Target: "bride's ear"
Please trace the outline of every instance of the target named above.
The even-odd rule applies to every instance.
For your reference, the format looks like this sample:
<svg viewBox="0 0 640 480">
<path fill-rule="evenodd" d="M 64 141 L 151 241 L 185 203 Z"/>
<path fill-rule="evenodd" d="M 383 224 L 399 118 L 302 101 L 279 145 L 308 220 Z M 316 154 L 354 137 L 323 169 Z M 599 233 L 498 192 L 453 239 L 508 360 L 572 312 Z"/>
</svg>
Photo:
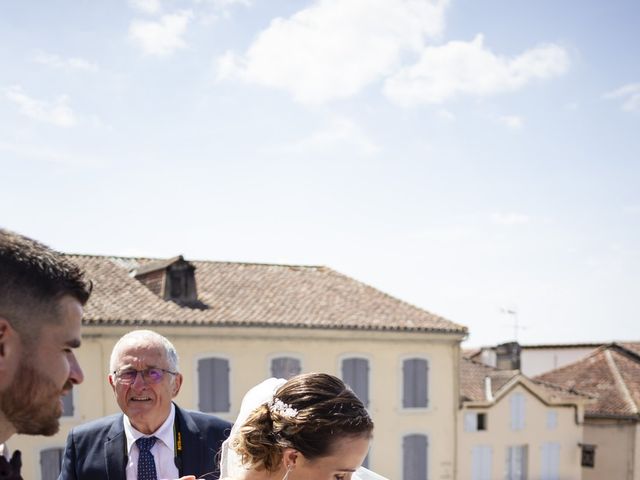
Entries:
<svg viewBox="0 0 640 480">
<path fill-rule="evenodd" d="M 290 467 L 293 468 L 299 460 L 300 455 L 301 456 L 300 452 L 292 448 L 285 448 L 283 452 L 283 463 L 286 469 Z"/>
</svg>

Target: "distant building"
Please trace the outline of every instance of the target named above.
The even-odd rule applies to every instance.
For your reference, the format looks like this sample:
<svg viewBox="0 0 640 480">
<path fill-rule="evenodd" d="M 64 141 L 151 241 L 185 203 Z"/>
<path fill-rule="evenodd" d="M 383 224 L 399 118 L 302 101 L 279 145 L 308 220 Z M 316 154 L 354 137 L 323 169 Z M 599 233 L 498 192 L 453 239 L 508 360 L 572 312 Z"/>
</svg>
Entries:
<svg viewBox="0 0 640 480">
<path fill-rule="evenodd" d="M 178 350 L 184 383 L 177 401 L 183 407 L 209 412 L 230 420 L 235 418 L 243 395 L 250 387 L 270 376 L 288 377 L 300 372 L 323 371 L 343 377 L 368 407 L 377 426 L 367 465 L 389 478 L 409 480 L 455 479 L 460 342 L 466 337 L 468 329 L 399 300 L 351 278 L 324 267 L 190 261 L 178 256 L 169 260 L 96 256 L 69 256 L 85 269 L 94 283 L 94 292 L 85 310 L 82 346 L 77 354 L 85 373 L 85 381 L 67 398 L 60 432 L 52 437 L 13 436 L 9 448 L 23 450 L 23 478 L 56 479 L 67 432 L 76 425 L 119 411 L 106 378 L 111 349 L 119 337 L 134 328 L 151 328 L 170 338 Z"/>
<path fill-rule="evenodd" d="M 591 401 L 589 396 L 544 382 L 526 377 L 517 370 L 501 370 L 463 358 L 460 373 L 461 403 L 458 422 L 458 480 L 493 480 L 498 478 L 508 480 L 557 480 L 562 479 L 581 480 L 580 447 L 583 437 L 583 418 L 586 404 Z"/>
<path fill-rule="evenodd" d="M 585 416 L 584 438 L 582 444 L 583 480 L 636 480 L 640 478 L 640 343 L 612 343 L 598 348 L 585 358 L 571 364 L 541 375 L 537 379 L 562 385 L 567 388 L 576 389 L 587 393 L 595 398 L 595 402 L 586 407 Z"/>
<path fill-rule="evenodd" d="M 526 376 L 533 377 L 543 373 L 572 363 L 588 355 L 603 344 L 599 343 L 519 345 L 516 341 L 494 346 L 482 347 L 465 351 L 465 357 L 493 367 L 504 369 L 519 369 Z"/>
</svg>

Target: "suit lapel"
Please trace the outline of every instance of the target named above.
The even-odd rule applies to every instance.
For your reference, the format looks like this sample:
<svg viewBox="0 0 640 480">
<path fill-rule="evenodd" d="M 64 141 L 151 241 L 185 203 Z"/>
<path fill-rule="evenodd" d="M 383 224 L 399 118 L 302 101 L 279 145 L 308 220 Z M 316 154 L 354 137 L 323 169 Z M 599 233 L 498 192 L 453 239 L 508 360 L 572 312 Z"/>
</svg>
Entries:
<svg viewBox="0 0 640 480">
<path fill-rule="evenodd" d="M 124 432 L 123 419 L 121 414 L 112 426 L 108 434 L 108 438 L 104 445 L 105 460 L 107 471 L 107 476 L 108 480 L 125 480 L 125 470 L 127 462 L 126 436 Z"/>
<path fill-rule="evenodd" d="M 181 462 L 179 469 L 181 475 L 190 475 L 194 474 L 198 475 L 202 473 L 201 459 L 206 458 L 202 449 L 206 449 L 206 443 L 202 436 L 199 428 L 188 413 L 184 412 L 176 405 L 175 407 L 180 433 L 182 443 Z"/>
</svg>

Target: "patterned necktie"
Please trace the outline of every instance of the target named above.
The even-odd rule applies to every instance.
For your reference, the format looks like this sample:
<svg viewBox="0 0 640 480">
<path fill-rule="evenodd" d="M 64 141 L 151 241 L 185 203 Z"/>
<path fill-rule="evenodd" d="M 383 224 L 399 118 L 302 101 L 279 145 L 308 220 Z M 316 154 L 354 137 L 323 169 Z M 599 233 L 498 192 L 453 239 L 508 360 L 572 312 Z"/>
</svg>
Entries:
<svg viewBox="0 0 640 480">
<path fill-rule="evenodd" d="M 156 442 L 156 437 L 142 437 L 136 440 L 136 444 L 139 448 L 138 469 L 137 480 L 157 480 L 156 468 L 155 465 L 154 458 L 150 450 Z"/>
</svg>

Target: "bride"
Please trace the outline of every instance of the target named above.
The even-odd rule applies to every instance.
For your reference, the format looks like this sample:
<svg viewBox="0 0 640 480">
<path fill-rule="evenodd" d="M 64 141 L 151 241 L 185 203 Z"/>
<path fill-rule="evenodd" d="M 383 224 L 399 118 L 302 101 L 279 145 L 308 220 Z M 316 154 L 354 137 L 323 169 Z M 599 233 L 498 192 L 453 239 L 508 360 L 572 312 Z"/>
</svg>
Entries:
<svg viewBox="0 0 640 480">
<path fill-rule="evenodd" d="M 362 403 L 340 379 L 331 375 L 320 373 L 310 373 L 296 376 L 287 381 L 273 378 L 265 381 L 249 391 L 243 400 L 240 413 L 235 423 L 229 438 L 222 447 L 221 466 L 221 480 L 387 480 L 361 466 L 368 452 L 374 424 Z"/>
</svg>

